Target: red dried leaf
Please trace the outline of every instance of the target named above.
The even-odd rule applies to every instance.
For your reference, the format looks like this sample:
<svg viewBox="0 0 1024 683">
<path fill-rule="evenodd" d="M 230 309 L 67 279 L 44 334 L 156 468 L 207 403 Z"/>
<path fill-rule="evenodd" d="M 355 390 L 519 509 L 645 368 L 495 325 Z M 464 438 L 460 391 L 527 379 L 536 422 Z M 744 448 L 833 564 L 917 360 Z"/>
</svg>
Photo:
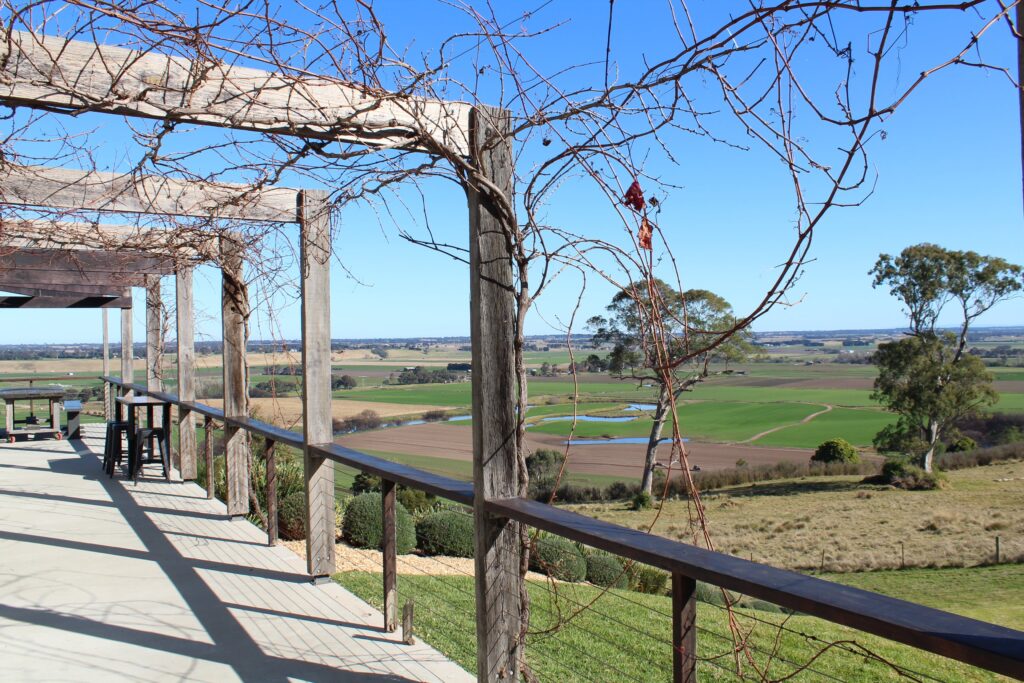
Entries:
<svg viewBox="0 0 1024 683">
<path fill-rule="evenodd" d="M 641 223 L 638 235 L 638 240 L 640 248 L 652 250 L 652 236 L 653 230 L 651 224 L 645 216 Z"/>
<path fill-rule="evenodd" d="M 638 212 L 644 210 L 645 202 L 641 188 L 638 181 L 634 179 L 632 183 L 629 187 L 623 199 L 624 204 Z"/>
</svg>

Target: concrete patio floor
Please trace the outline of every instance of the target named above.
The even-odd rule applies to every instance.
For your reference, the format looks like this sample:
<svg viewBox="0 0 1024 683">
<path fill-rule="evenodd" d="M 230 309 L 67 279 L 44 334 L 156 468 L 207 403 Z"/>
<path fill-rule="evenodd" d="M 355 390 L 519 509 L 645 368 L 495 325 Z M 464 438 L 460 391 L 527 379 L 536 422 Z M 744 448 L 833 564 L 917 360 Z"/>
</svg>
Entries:
<svg viewBox="0 0 1024 683">
<path fill-rule="evenodd" d="M 310 585 L 302 560 L 284 547 L 267 548 L 265 534 L 249 522 L 227 520 L 223 504 L 206 499 L 204 490 L 192 483 L 166 483 L 153 472 L 136 486 L 101 474 L 102 426 L 86 426 L 84 441 L 39 440 L 0 447 L 0 681 L 440 681 L 456 683 L 475 679 L 425 644 L 403 645 L 398 634 L 384 633 L 381 614 L 336 584 Z"/>
</svg>

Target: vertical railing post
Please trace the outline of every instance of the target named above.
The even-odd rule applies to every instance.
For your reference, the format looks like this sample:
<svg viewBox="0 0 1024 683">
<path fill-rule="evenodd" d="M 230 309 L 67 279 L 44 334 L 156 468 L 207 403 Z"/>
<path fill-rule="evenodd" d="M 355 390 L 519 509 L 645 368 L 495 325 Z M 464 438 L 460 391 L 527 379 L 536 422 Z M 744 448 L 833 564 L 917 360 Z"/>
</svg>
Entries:
<svg viewBox="0 0 1024 683">
<path fill-rule="evenodd" d="M 272 440 L 266 438 L 265 443 L 266 484 L 267 518 L 267 524 L 268 546 L 276 546 L 278 539 L 278 507 L 276 461 L 276 443 Z"/>
<path fill-rule="evenodd" d="M 696 623 L 697 613 L 696 580 L 673 571 L 672 578 L 672 604 L 673 626 L 672 638 L 673 654 L 673 683 L 697 683 L 696 669 L 697 656 Z"/>
<path fill-rule="evenodd" d="M 108 309 L 102 309 L 102 376 L 107 378 L 110 374 L 109 333 Z M 105 421 L 112 421 L 110 386 L 108 382 L 104 379 L 103 384 L 103 413 Z"/>
<path fill-rule="evenodd" d="M 315 583 L 326 582 L 335 570 L 335 539 L 336 533 L 334 471 L 331 461 L 317 455 L 311 446 L 330 442 L 333 438 L 331 404 L 330 277 L 331 238 L 328 196 L 326 192 L 305 190 L 299 194 L 297 211 L 300 226 L 300 244 L 304 455 L 304 474 L 306 489 L 307 569 Z"/>
<path fill-rule="evenodd" d="M 121 378 L 123 383 L 130 384 L 134 381 L 134 354 L 132 329 L 132 307 L 121 309 L 121 333 L 120 337 L 121 347 Z M 129 393 L 128 389 L 122 386 L 122 395 Z M 131 292 L 129 288 L 128 292 L 130 298 Z"/>
<path fill-rule="evenodd" d="M 194 336 L 193 273 L 191 266 L 179 266 L 176 275 L 176 322 L 178 393 L 180 399 L 185 402 L 195 402 Z M 180 473 L 183 480 L 194 480 L 197 476 L 197 449 L 195 420 L 191 410 L 178 405 L 178 448 Z"/>
<path fill-rule="evenodd" d="M 394 481 L 382 480 L 381 485 L 382 507 L 382 545 L 383 567 L 384 627 L 386 632 L 393 632 L 397 630 L 397 550 L 396 527 L 396 485 Z"/>
<path fill-rule="evenodd" d="M 162 307 L 160 279 L 159 275 L 147 275 L 145 279 L 146 283 L 146 387 L 150 390 L 160 390 L 162 377 L 161 362 L 163 351 L 163 340 L 161 315 Z"/>
<path fill-rule="evenodd" d="M 519 681 L 521 623 L 520 564 L 522 550 L 518 523 L 489 514 L 486 507 L 487 500 L 519 496 L 519 476 L 516 439 L 514 349 L 515 317 L 512 261 L 508 236 L 515 220 L 512 207 L 513 166 L 509 112 L 478 106 L 470 114 L 470 140 L 477 172 L 487 180 L 486 184 L 467 179 L 470 239 L 473 441 L 476 624 L 478 680 L 483 681 Z M 495 188 L 502 196 L 493 196 Z"/>
<path fill-rule="evenodd" d="M 206 467 L 206 483 L 207 499 L 213 500 L 215 486 L 213 456 L 212 442 L 213 436 L 213 423 L 212 418 L 208 416 L 204 416 L 204 432 L 205 436 L 204 451 L 204 456 Z"/>
<path fill-rule="evenodd" d="M 247 366 L 246 362 L 247 322 L 249 311 L 248 295 L 243 270 L 243 246 L 236 235 L 223 235 L 221 239 L 223 353 L 224 417 L 248 417 Z M 250 511 L 249 486 L 250 477 L 249 468 L 250 455 L 248 434 L 225 419 L 224 428 L 227 495 L 227 512 L 230 517 L 242 517 Z"/>
</svg>

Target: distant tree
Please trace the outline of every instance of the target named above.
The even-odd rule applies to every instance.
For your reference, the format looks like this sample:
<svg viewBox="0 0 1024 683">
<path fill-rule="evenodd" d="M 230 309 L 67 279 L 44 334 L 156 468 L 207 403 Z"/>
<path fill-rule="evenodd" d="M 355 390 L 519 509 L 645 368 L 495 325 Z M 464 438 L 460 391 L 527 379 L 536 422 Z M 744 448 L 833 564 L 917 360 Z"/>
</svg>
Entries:
<svg viewBox="0 0 1024 683">
<path fill-rule="evenodd" d="M 811 458 L 812 461 L 826 463 L 840 462 L 851 463 L 859 463 L 860 457 L 855 447 L 843 438 L 835 438 L 826 441 L 820 444 Z"/>
<path fill-rule="evenodd" d="M 590 354 L 585 361 L 584 367 L 587 372 L 607 372 L 609 364 L 607 359 L 601 357 L 596 354 Z"/>
<path fill-rule="evenodd" d="M 552 376 L 553 373 L 551 364 L 547 362 L 543 362 L 540 367 L 539 371 L 541 375 L 547 377 Z"/>
<path fill-rule="evenodd" d="M 350 375 L 345 374 L 338 377 L 332 378 L 332 390 L 337 390 L 342 389 L 346 390 L 355 388 L 358 384 L 357 380 Z"/>
<path fill-rule="evenodd" d="M 909 337 L 880 345 L 873 359 L 879 370 L 872 397 L 900 416 L 898 421 L 877 434 L 873 443 L 882 452 L 902 452 L 914 456 L 926 472 L 930 473 L 937 442 L 954 429 L 954 422 L 996 401 L 997 396 L 991 385 L 992 379 L 981 360 L 965 352 L 970 327 L 978 317 L 1022 288 L 1022 268 L 997 257 L 983 256 L 971 251 L 953 251 L 928 243 L 905 248 L 898 257 L 882 254 L 869 274 L 874 275 L 873 287 L 886 286 L 904 304 L 909 320 Z M 939 315 L 950 303 L 957 309 L 958 329 L 952 332 L 937 328 Z"/>
<path fill-rule="evenodd" d="M 709 377 L 711 363 L 717 361 L 737 361 L 747 356 L 752 349 L 749 332 L 741 328 L 727 300 L 707 290 L 693 289 L 681 293 L 660 279 L 654 278 L 649 283 L 641 283 L 618 292 L 607 307 L 608 317 L 595 316 L 587 322 L 593 333 L 593 345 L 611 344 L 612 348 L 607 360 L 609 373 L 620 378 L 632 378 L 641 383 L 654 383 L 659 390 L 646 452 L 640 491 L 651 494 L 658 446 L 673 400 Z M 658 349 L 667 349 L 668 357 L 662 357 Z M 665 336 L 660 344 L 656 334 Z"/>
<path fill-rule="evenodd" d="M 382 360 L 388 358 L 390 352 L 385 348 L 379 346 L 371 347 L 371 353 L 377 356 Z"/>
</svg>

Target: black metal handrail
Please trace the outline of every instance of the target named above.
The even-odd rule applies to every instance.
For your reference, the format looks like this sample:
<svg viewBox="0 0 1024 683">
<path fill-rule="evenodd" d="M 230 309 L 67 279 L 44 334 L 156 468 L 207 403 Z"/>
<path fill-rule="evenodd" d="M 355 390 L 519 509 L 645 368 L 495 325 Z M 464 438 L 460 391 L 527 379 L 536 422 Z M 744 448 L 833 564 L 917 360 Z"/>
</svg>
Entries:
<svg viewBox="0 0 1024 683">
<path fill-rule="evenodd" d="M 775 604 L 1001 674 L 1024 680 L 1024 632 L 755 562 L 588 517 L 525 498 L 486 501 L 484 507 L 487 512 L 541 529 L 547 532 L 687 577 Z M 362 453 L 336 444 L 312 444 L 308 447 L 318 456 L 380 477 L 386 481 L 419 489 L 465 505 L 474 504 L 474 484 L 445 477 Z M 176 395 L 147 389 L 144 385 L 124 383 L 118 377 L 101 377 L 105 382 L 162 400 L 300 449 L 304 447 L 302 435 L 251 418 L 225 417 L 222 411 L 200 403 L 180 401 Z"/>
</svg>

